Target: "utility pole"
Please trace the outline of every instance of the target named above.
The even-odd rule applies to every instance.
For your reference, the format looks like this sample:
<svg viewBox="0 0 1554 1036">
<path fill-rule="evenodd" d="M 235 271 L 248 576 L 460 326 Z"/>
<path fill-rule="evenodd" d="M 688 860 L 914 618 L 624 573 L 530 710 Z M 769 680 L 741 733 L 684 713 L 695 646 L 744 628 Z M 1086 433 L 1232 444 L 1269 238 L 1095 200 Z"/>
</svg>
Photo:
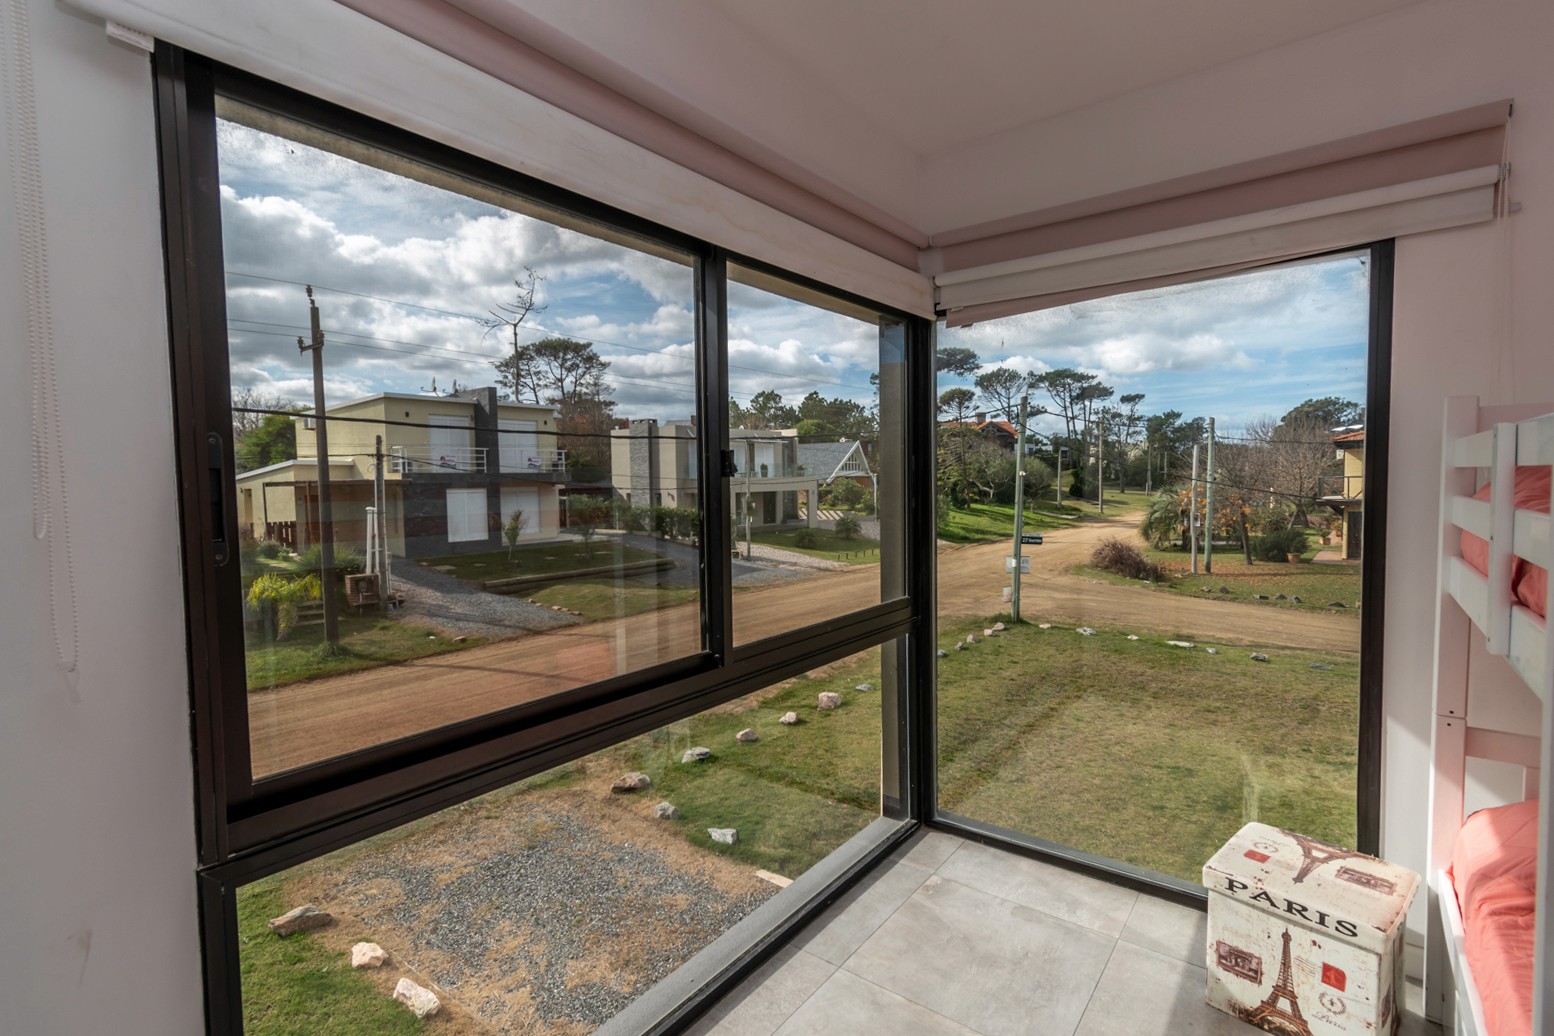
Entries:
<svg viewBox="0 0 1554 1036">
<path fill-rule="evenodd" d="M 1062 490 L 1063 456 L 1066 448 L 1060 445 L 1056 445 L 1056 458 L 1057 476 L 1055 484 L 1055 501 L 1059 508 L 1061 508 L 1062 502 Z M 1054 434 L 1053 439 L 1057 438 Z"/>
<path fill-rule="evenodd" d="M 375 443 L 375 469 L 374 480 L 377 531 L 376 535 L 377 547 L 379 554 L 377 568 L 379 579 L 379 610 L 387 609 L 392 586 L 390 553 L 386 541 L 386 492 L 382 435 L 377 435 Z"/>
<path fill-rule="evenodd" d="M 1198 573 L 1198 537 L 1199 521 L 1197 503 L 1198 497 L 1199 445 L 1194 443 L 1192 453 L 1192 469 L 1190 482 L 1189 513 L 1189 531 L 1191 547 L 1191 573 Z"/>
<path fill-rule="evenodd" d="M 335 573 L 327 427 L 323 373 L 324 336 L 321 328 L 319 312 L 311 285 L 306 287 L 310 310 L 311 343 L 306 343 L 300 336 L 297 341 L 300 352 L 311 353 L 314 396 L 314 415 L 317 467 L 320 559 L 321 563 L 321 598 L 326 642 L 333 649 L 339 648 L 338 611 L 335 590 Z"/>
<path fill-rule="evenodd" d="M 1097 489 L 1097 502 L 1099 514 L 1104 514 L 1104 408 L 1097 416 L 1096 426 L 1097 434 L 1097 475 L 1096 479 Z"/>
<path fill-rule="evenodd" d="M 1214 510 L 1214 487 L 1216 478 L 1214 464 L 1215 418 L 1211 416 L 1208 420 L 1208 439 L 1206 481 L 1206 516 L 1207 534 L 1204 553 L 1204 573 L 1212 573 Z"/>
<path fill-rule="evenodd" d="M 1020 405 L 1019 422 L 1017 430 L 1015 504 L 1013 548 L 1014 566 L 1012 573 L 1011 618 L 1013 622 L 1020 622 L 1021 563 L 1025 470 L 1025 429 L 1027 417 L 1028 396 L 1022 396 Z"/>
</svg>

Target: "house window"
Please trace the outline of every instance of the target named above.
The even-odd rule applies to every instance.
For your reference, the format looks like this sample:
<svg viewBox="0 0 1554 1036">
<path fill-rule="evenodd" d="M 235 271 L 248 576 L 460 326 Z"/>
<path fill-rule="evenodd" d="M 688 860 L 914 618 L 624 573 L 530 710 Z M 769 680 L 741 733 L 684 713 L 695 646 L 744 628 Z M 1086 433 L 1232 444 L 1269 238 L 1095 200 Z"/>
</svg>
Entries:
<svg viewBox="0 0 1554 1036">
<path fill-rule="evenodd" d="M 923 807 L 908 753 L 918 715 L 908 707 L 908 674 L 922 668 L 926 561 L 908 547 L 931 541 L 925 513 L 908 514 L 899 501 L 931 484 L 925 449 L 910 466 L 903 445 L 911 366 L 926 387 L 931 326 L 373 121 L 161 45 L 157 60 L 181 472 L 200 815 L 200 857 L 213 1027 L 237 1029 L 239 888 L 445 809 L 632 743 L 693 823 L 657 828 L 687 853 L 725 852 L 697 837 L 730 810 L 746 815 L 744 859 L 762 839 L 746 764 L 804 730 L 847 730 L 848 755 L 783 753 L 781 789 L 826 789 L 770 823 L 809 847 L 759 846 L 775 874 L 820 873 L 804 896 L 826 897 L 906 832 Z M 758 524 L 778 530 L 825 519 L 800 449 L 806 439 L 867 438 L 882 459 L 875 508 L 838 504 L 874 522 L 829 564 L 825 545 L 771 544 L 772 554 L 735 559 L 735 481 L 723 474 L 745 431 L 760 439 L 767 471 Z M 805 382 L 780 382 L 803 418 L 781 428 L 738 428 L 707 418 L 754 404 L 750 366 L 772 383 L 771 363 L 734 344 L 729 322 L 762 323 L 751 331 L 781 349 L 802 338 L 819 350 Z M 774 932 L 803 920 L 804 900 L 737 929 L 700 983 L 735 975 Z M 728 761 L 753 744 L 739 765 L 708 767 L 713 782 L 691 789 L 683 751 L 703 747 Z M 265 537 L 236 551 L 239 487 L 251 493 Z M 266 463 L 235 473 L 234 456 L 259 456 L 254 429 L 264 429 Z M 841 678 L 839 709 L 817 708 L 816 695 Z M 812 717 L 790 729 L 776 718 L 801 708 Z"/>
<path fill-rule="evenodd" d="M 489 517 L 486 491 L 482 489 L 448 489 L 446 493 L 447 527 L 447 538 L 450 543 L 481 541 L 488 539 Z"/>
<path fill-rule="evenodd" d="M 939 535 L 968 546 L 938 555 L 940 642 L 957 647 L 937 663 L 937 807 L 944 820 L 971 829 L 994 829 L 1180 888 L 1197 888 L 1203 861 L 1247 821 L 1256 820 L 1375 852 L 1379 757 L 1380 557 L 1361 556 L 1349 489 L 1335 442 L 1369 435 L 1372 464 L 1386 423 L 1386 327 L 1388 245 L 1196 283 L 1087 302 L 943 332 L 939 341 Z M 1028 457 L 985 435 L 989 420 L 1009 421 L 1018 436 L 1023 413 Z M 1010 547 L 1018 496 L 1028 542 Z M 1003 523 L 996 540 L 973 527 L 994 515 Z"/>
</svg>

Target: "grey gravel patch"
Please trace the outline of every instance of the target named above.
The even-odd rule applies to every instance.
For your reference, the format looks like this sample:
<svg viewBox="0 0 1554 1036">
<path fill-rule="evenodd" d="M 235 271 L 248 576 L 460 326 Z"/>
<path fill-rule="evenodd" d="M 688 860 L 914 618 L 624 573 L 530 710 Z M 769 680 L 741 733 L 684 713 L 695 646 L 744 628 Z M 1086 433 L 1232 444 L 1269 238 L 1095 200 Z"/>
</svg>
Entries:
<svg viewBox="0 0 1554 1036">
<path fill-rule="evenodd" d="M 406 945 L 405 962 L 426 970 L 415 958 L 435 950 L 445 963 L 427 976 L 500 1032 L 512 1005 L 500 997 L 462 998 L 459 990 L 469 981 L 497 982 L 523 976 L 538 1015 L 549 1023 L 576 1023 L 595 1029 L 777 892 L 774 887 L 733 896 L 706 879 L 675 869 L 656 849 L 609 841 L 578 818 L 537 805 L 510 807 L 514 845 L 471 861 L 469 869 L 450 881 L 439 869 L 419 864 L 415 839 L 352 862 L 336 883 L 340 893 L 356 901 L 353 912 L 370 928 L 393 926 Z M 568 962 L 588 959 L 625 932 L 641 934 L 633 944 L 630 973 L 604 968 L 627 989 L 607 981 L 568 981 Z M 520 943 L 499 958 L 487 950 L 523 928 L 537 932 L 537 939 Z M 403 897 L 383 892 L 385 882 Z"/>
<path fill-rule="evenodd" d="M 549 607 L 530 603 L 518 597 L 488 593 L 455 577 L 397 558 L 392 569 L 394 589 L 404 594 L 403 616 L 408 620 L 437 628 L 449 635 L 477 636 L 489 639 L 503 639 L 527 632 L 538 632 L 577 624 L 577 616 L 552 611 Z"/>
</svg>

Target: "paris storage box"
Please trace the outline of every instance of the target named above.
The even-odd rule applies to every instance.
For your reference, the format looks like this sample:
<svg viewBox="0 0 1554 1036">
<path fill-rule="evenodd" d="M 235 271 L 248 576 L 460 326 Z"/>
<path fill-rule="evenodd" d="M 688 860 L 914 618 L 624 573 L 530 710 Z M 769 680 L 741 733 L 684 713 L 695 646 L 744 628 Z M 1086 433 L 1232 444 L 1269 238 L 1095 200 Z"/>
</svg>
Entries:
<svg viewBox="0 0 1554 1036">
<path fill-rule="evenodd" d="M 1203 868 L 1203 882 L 1209 892 L 1207 955 L 1207 1003 L 1269 1032 L 1293 1036 L 1335 1036 L 1353 1034 L 1396 1034 L 1403 986 L 1403 922 L 1418 885 L 1418 876 L 1406 868 L 1260 823 L 1248 823 Z"/>
</svg>

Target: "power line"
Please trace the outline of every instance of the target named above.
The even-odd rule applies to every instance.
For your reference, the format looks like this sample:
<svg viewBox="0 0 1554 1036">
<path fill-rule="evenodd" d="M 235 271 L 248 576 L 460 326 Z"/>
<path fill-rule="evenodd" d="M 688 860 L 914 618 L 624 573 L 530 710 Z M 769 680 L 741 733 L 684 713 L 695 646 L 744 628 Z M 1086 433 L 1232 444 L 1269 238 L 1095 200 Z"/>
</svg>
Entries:
<svg viewBox="0 0 1554 1036">
<path fill-rule="evenodd" d="M 365 293 L 313 284 L 315 290 L 331 292 L 439 314 L 481 323 L 489 318 Z M 522 330 L 529 332 L 538 332 L 555 337 L 564 337 L 587 344 L 631 351 L 662 357 L 664 351 L 648 347 L 590 337 L 531 323 Z M 776 377 L 798 380 L 808 383 L 858 390 L 872 390 L 873 386 L 834 380 L 814 378 L 740 364 L 728 363 L 727 368 Z M 228 271 L 229 275 L 308 288 L 308 283 L 265 275 L 234 271 Z M 326 333 L 351 335 L 381 341 L 393 341 L 346 331 L 332 331 L 326 328 Z M 268 326 L 291 327 L 296 326 L 235 318 L 240 322 L 268 324 Z M 695 358 L 686 361 L 694 370 Z M 411 345 L 420 343 L 397 343 Z"/>
</svg>

